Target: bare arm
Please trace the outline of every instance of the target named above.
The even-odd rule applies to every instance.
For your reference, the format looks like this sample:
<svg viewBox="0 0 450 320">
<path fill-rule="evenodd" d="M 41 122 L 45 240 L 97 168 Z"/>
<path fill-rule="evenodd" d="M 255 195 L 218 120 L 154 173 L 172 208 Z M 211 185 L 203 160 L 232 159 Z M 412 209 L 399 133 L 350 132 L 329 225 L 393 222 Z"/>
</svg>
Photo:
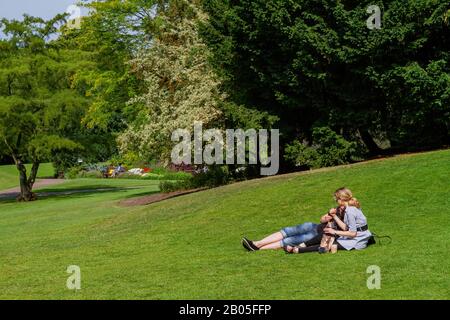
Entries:
<svg viewBox="0 0 450 320">
<path fill-rule="evenodd" d="M 347 237 L 352 238 L 356 237 L 357 233 L 356 231 L 347 231 L 335 230 L 332 228 L 324 228 L 324 233 L 330 234 L 333 235 L 343 236 Z"/>
<path fill-rule="evenodd" d="M 323 223 L 327 223 L 333 220 L 333 216 L 336 214 L 336 208 L 331 208 L 328 213 L 321 217 L 320 222 Z"/>
<path fill-rule="evenodd" d="M 335 230 L 335 233 L 334 234 L 339 236 L 343 236 L 347 237 L 352 238 L 356 237 L 357 233 L 356 231 L 341 231 Z"/>
<path fill-rule="evenodd" d="M 348 228 L 346 224 L 335 214 L 334 216 L 333 214 L 333 218 L 334 220 L 341 230 L 345 230 L 344 232 L 348 230 Z"/>
<path fill-rule="evenodd" d="M 353 238 L 357 236 L 357 231 L 348 230 L 349 228 L 337 215 L 333 215 L 333 219 L 334 219 L 336 223 L 342 230 L 334 230 L 331 228 L 325 228 L 324 231 L 325 233 L 329 233 L 333 235 L 343 236 L 351 238 Z M 349 218 L 349 223 L 351 226 L 354 225 L 356 226 L 353 216 L 352 216 L 350 217 Z M 356 227 L 355 228 L 349 227 L 352 229 L 356 229 Z"/>
</svg>

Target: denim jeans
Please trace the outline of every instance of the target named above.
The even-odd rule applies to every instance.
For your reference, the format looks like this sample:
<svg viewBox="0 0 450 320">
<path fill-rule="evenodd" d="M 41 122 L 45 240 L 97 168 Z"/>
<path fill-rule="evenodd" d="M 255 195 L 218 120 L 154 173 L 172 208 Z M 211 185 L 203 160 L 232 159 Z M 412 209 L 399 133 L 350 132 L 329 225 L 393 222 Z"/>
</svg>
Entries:
<svg viewBox="0 0 450 320">
<path fill-rule="evenodd" d="M 283 228 L 281 232 L 284 238 L 281 242 L 282 247 L 288 246 L 296 246 L 317 236 L 318 234 L 317 228 L 319 224 L 308 222 L 301 224 L 296 226 Z"/>
</svg>

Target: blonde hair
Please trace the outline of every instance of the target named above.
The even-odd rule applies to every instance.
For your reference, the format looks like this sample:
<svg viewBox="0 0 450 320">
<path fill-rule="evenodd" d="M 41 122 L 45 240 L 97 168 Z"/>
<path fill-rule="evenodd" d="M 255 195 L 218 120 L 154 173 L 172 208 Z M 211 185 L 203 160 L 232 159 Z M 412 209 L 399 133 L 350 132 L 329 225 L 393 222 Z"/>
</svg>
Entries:
<svg viewBox="0 0 450 320">
<path fill-rule="evenodd" d="M 350 189 L 343 187 L 338 189 L 334 192 L 334 196 L 335 200 L 344 204 L 347 206 L 353 206 L 359 208 L 361 207 L 360 203 L 353 195 Z"/>
</svg>

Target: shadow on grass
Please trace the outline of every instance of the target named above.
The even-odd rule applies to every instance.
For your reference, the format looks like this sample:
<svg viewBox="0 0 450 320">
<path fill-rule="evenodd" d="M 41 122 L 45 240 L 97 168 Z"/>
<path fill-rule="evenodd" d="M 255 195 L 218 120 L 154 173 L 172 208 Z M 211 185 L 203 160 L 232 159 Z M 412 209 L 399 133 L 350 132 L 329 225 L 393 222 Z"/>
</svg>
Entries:
<svg viewBox="0 0 450 320">
<path fill-rule="evenodd" d="M 123 190 L 139 189 L 143 187 L 139 186 L 132 186 L 128 187 L 120 186 L 110 186 L 103 184 L 99 184 L 97 185 L 91 185 L 69 186 L 64 186 L 64 185 L 52 187 L 48 187 L 40 188 L 33 191 L 39 194 L 40 193 L 53 193 L 70 192 L 75 193 L 82 192 L 86 192 L 100 190 L 100 191 L 105 190 L 109 190 L 113 191 L 118 189 Z"/>
<path fill-rule="evenodd" d="M 160 193 L 159 189 L 154 191 L 146 191 L 138 193 L 129 194 L 125 196 L 124 196 L 122 200 L 136 198 L 145 196 L 149 196 L 151 195 Z"/>
<path fill-rule="evenodd" d="M 69 188 L 50 188 L 40 189 L 34 192 L 37 194 L 38 200 L 45 199 L 55 199 L 62 200 L 70 198 L 72 199 L 77 198 L 81 198 L 95 194 L 104 193 L 115 193 L 123 191 L 127 191 L 139 189 L 143 187 L 108 187 L 103 185 L 82 186 Z M 0 195 L 0 204 L 11 203 L 17 203 L 17 201 L 15 200 L 18 193 L 12 193 L 8 194 Z M 137 194 L 131 195 L 127 195 L 127 197 L 131 197 L 136 196 L 143 194 L 152 194 L 148 192 L 143 192 Z"/>
</svg>

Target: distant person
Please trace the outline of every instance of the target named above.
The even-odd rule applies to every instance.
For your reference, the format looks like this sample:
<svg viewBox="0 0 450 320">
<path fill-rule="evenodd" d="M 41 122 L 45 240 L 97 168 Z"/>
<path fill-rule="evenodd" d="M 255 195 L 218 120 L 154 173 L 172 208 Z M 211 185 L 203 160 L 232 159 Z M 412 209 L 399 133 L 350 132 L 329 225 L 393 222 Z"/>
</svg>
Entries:
<svg viewBox="0 0 450 320">
<path fill-rule="evenodd" d="M 126 171 L 121 162 L 115 169 L 113 173 L 112 177 L 116 177 L 117 176 L 121 173 L 125 172 Z"/>
</svg>

